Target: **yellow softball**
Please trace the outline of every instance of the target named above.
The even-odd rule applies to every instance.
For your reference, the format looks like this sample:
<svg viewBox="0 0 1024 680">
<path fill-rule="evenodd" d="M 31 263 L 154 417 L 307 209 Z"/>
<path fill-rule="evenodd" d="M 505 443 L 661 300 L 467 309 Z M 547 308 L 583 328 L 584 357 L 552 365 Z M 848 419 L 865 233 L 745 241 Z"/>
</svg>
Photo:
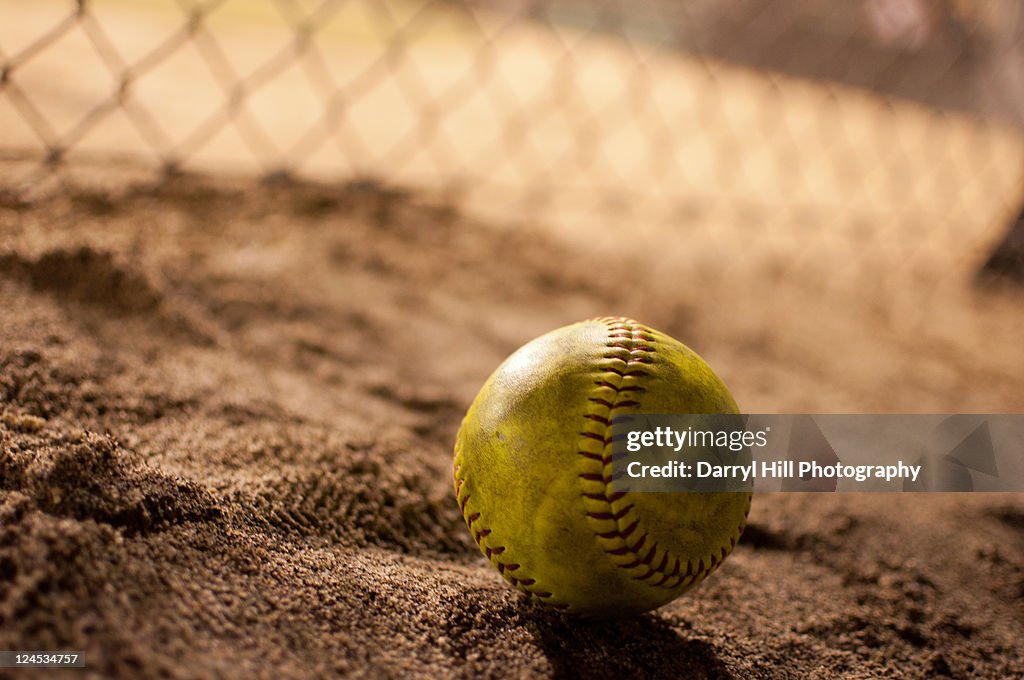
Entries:
<svg viewBox="0 0 1024 680">
<path fill-rule="evenodd" d="M 715 570 L 733 549 L 744 527 L 751 497 L 748 493 L 632 493 L 611 490 L 611 418 L 628 413 L 736 413 L 738 409 L 726 386 L 703 360 L 679 341 L 630 319 L 606 316 L 560 328 L 530 342 L 508 357 L 488 379 L 467 412 L 456 438 L 453 474 L 456 497 L 475 543 L 504 578 L 532 599 L 554 609 L 582 615 L 613 616 L 645 612 L 673 600 Z"/>
</svg>

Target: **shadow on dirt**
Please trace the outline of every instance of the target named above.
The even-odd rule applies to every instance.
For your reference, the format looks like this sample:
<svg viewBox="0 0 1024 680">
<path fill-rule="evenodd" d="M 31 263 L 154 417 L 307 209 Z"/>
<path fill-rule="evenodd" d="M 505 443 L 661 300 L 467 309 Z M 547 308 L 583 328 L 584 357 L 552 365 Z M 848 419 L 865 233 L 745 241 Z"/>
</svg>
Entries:
<svg viewBox="0 0 1024 680">
<path fill-rule="evenodd" d="M 537 644 L 551 663 L 554 678 L 586 677 L 591 678 L 656 677 L 723 678 L 733 677 L 710 643 L 704 640 L 686 639 L 663 620 L 650 615 L 630 619 L 594 621 L 568 619 L 556 614 L 531 614 L 532 623 L 528 626 Z"/>
</svg>

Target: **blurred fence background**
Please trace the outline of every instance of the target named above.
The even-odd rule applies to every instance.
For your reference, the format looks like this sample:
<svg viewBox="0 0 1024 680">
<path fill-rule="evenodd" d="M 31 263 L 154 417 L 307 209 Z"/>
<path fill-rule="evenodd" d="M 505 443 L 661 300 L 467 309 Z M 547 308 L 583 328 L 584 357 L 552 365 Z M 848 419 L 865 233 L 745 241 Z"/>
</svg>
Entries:
<svg viewBox="0 0 1024 680">
<path fill-rule="evenodd" d="M 374 179 L 439 192 L 460 206 L 501 222 L 542 222 L 563 233 L 606 245 L 645 234 L 711 244 L 719 260 L 679 262 L 699 267 L 721 267 L 721 249 L 761 252 L 765 272 L 815 266 L 817 252 L 850 252 L 848 272 L 828 258 L 828 279 L 887 268 L 910 274 L 964 281 L 1001 240 L 1024 198 L 1024 11 L 1018 0 L 863 0 L 821 3 L 810 0 L 551 0 L 147 0 L 0 0 L 0 156 L 6 193 L 101 180 L 120 168 L 161 176 L 186 171 L 247 173 L 337 181 Z"/>
</svg>

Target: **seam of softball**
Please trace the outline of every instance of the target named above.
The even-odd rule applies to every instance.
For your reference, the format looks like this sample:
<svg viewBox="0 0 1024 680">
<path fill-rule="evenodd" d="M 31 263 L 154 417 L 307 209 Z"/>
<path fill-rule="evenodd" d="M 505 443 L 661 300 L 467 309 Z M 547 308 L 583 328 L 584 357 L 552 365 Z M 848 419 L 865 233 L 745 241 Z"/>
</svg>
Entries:
<svg viewBox="0 0 1024 680">
<path fill-rule="evenodd" d="M 646 390 L 640 382 L 650 374 L 644 367 L 653 363 L 657 348 L 653 330 L 625 317 L 602 317 L 594 320 L 606 324 L 609 328 L 607 351 L 603 354 L 604 372 L 595 382 L 588 404 L 578 444 L 578 455 L 583 457 L 585 472 L 578 474 L 584 484 L 582 493 L 586 516 L 601 547 L 617 566 L 630 572 L 634 579 L 655 587 L 670 589 L 690 587 L 717 569 L 735 546 L 744 528 L 750 505 L 749 496 L 745 515 L 730 543 L 718 552 L 685 563 L 649 538 L 649 534 L 640 527 L 631 498 L 626 491 L 612 491 L 612 420 L 622 409 L 637 409 L 640 405 L 640 397 Z"/>
<path fill-rule="evenodd" d="M 550 591 L 542 589 L 537 583 L 536 579 L 526 576 L 522 569 L 522 565 L 503 558 L 507 551 L 506 546 L 497 544 L 492 537 L 492 531 L 481 524 L 481 513 L 468 507 L 471 495 L 466 489 L 465 478 L 462 473 L 461 454 L 461 440 L 457 437 L 455 449 L 455 461 L 453 467 L 453 478 L 456 497 L 463 517 L 474 541 L 483 554 L 509 583 L 540 603 L 557 610 L 568 610 L 570 605 L 552 599 L 553 595 Z"/>
</svg>

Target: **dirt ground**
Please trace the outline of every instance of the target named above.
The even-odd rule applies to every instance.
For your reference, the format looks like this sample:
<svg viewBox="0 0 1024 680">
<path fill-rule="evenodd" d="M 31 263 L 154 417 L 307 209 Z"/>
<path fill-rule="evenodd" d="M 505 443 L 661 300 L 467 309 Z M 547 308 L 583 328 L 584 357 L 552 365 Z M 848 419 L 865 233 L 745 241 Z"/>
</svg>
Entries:
<svg viewBox="0 0 1024 680">
<path fill-rule="evenodd" d="M 669 239 L 683 250 L 621 240 L 613 249 L 536 228 L 511 230 L 473 221 L 439 200 L 367 182 L 336 187 L 185 178 L 154 187 L 67 191 L 36 199 L 7 190 L 0 201 L 0 649 L 81 649 L 95 677 L 444 677 L 1024 677 L 1024 499 L 1017 495 L 768 495 L 755 497 L 749 527 L 735 552 L 701 588 L 650 615 L 619 621 L 571 621 L 528 604 L 504 583 L 471 542 L 450 490 L 451 447 L 461 416 L 487 375 L 509 352 L 540 333 L 582 318 L 607 314 L 629 315 L 685 341 L 717 368 L 745 411 L 1019 411 L 1024 408 L 1021 294 L 949 285 L 949 272 L 873 271 L 868 257 L 851 284 L 828 286 L 853 254 L 818 250 L 810 262 L 783 248 L 770 260 L 718 268 L 707 264 L 735 259 L 721 242 L 689 242 L 685 224 Z M 0 677 L 58 677 L 53 672 L 0 671 Z"/>
</svg>

